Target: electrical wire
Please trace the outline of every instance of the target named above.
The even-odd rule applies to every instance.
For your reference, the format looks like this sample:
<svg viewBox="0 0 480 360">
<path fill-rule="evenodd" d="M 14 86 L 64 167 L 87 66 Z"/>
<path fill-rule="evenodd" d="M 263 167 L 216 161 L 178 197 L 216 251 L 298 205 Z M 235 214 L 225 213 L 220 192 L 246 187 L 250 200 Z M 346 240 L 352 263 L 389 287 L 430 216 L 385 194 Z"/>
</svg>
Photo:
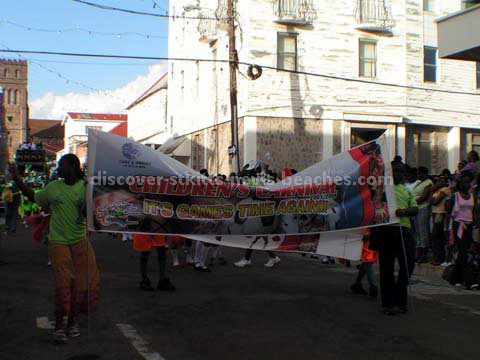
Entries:
<svg viewBox="0 0 480 360">
<path fill-rule="evenodd" d="M 16 54 L 22 59 L 36 65 L 37 66 L 50 73 L 55 75 L 65 81 L 66 84 L 71 84 L 99 94 L 99 95 L 111 98 L 122 103 L 126 103 L 125 107 L 136 99 L 129 99 L 118 97 L 114 95 L 110 92 L 93 87 L 71 79 L 65 76 L 59 72 L 51 69 L 41 64 L 26 58 L 19 54 Z M 158 106 L 146 106 L 146 108 L 154 110 L 163 109 Z M 9 49 L 6 45 L 0 42 L 0 46 L 1 45 L 6 48 Z"/>
<path fill-rule="evenodd" d="M 207 18 L 180 16 L 164 14 L 150 13 L 137 11 L 126 9 L 109 6 L 93 3 L 82 0 L 71 0 L 71 1 L 97 8 L 104 10 L 108 10 L 122 12 L 130 14 L 139 15 L 158 17 L 162 18 L 183 19 L 193 19 L 197 20 L 204 19 L 217 20 L 221 20 L 218 18 Z"/>
<path fill-rule="evenodd" d="M 84 32 L 90 35 L 94 35 L 111 36 L 119 38 L 127 36 L 134 36 L 143 37 L 149 39 L 168 39 L 168 36 L 153 35 L 136 32 L 123 32 L 119 33 L 107 32 L 102 32 L 83 28 L 79 27 L 60 29 L 51 29 L 34 27 L 21 24 L 12 21 L 6 20 L 0 20 L 0 25 L 7 24 L 15 27 L 24 29 L 28 31 L 35 31 L 49 33 L 54 33 L 61 34 L 71 32 Z"/>
<path fill-rule="evenodd" d="M 248 66 L 259 66 L 264 69 L 274 70 L 280 72 L 310 76 L 344 81 L 376 85 L 415 90 L 430 91 L 440 93 L 480 96 L 480 93 L 467 92 L 430 88 L 389 83 L 371 81 L 362 79 L 358 79 L 310 72 L 283 69 L 271 66 L 251 63 L 239 61 L 238 64 Z M 4 49 L 0 49 L 0 53 L 2 52 L 6 53 L 52 55 L 58 56 L 79 57 L 104 58 L 140 60 L 171 61 L 190 61 L 207 62 L 230 63 L 229 60 L 191 58 L 162 57 L 146 56 L 117 55 L 101 54 L 75 53 L 44 51 L 39 51 Z"/>
</svg>

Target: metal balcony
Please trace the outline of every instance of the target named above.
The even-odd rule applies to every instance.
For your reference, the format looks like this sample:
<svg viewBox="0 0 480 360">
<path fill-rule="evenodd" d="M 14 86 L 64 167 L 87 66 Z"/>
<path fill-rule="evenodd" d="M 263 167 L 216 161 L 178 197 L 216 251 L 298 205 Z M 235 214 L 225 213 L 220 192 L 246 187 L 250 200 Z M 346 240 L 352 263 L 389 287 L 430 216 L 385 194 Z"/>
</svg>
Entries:
<svg viewBox="0 0 480 360">
<path fill-rule="evenodd" d="M 215 15 L 213 11 L 203 10 L 199 15 L 199 20 L 198 24 L 197 29 L 200 34 L 200 42 L 208 43 L 212 43 L 218 39 L 217 34 L 217 21 Z"/>
<path fill-rule="evenodd" d="M 317 13 L 316 12 L 313 4 L 313 0 L 273 0 L 274 12 L 277 18 L 275 22 L 288 25 L 305 25 L 312 24 L 317 17 Z"/>
<path fill-rule="evenodd" d="M 226 30 L 228 27 L 228 16 L 227 11 L 228 7 L 227 2 L 229 0 L 218 0 L 218 3 L 217 8 L 215 12 L 215 16 L 217 20 L 217 27 L 222 30 Z"/>
<path fill-rule="evenodd" d="M 369 32 L 384 33 L 391 34 L 394 23 L 391 13 L 391 9 L 387 5 L 387 0 L 357 0 L 355 12 L 355 16 L 357 21 L 357 29 Z"/>
</svg>

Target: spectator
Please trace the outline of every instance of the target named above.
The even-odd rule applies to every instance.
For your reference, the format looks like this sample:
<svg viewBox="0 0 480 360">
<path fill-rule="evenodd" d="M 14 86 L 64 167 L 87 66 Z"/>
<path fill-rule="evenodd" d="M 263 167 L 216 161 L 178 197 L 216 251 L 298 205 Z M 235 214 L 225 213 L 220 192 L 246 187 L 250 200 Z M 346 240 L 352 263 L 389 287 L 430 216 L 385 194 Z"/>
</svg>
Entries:
<svg viewBox="0 0 480 360">
<path fill-rule="evenodd" d="M 431 193 L 433 182 L 428 177 L 428 170 L 425 166 L 418 169 L 418 179 L 420 182 L 413 189 L 416 202 L 418 205 L 418 213 L 416 217 L 416 248 L 417 246 L 416 255 L 416 263 L 422 263 L 426 261 L 429 244 L 430 208 L 429 209 Z"/>
<path fill-rule="evenodd" d="M 454 274 L 454 280 L 456 285 L 464 285 L 466 289 L 470 289 L 472 284 L 472 280 L 468 270 L 467 255 L 473 241 L 472 236 L 473 225 L 474 201 L 473 194 L 470 190 L 470 185 L 473 178 L 473 174 L 469 172 L 462 172 L 459 179 L 458 187 L 458 191 L 454 193 L 448 204 L 448 211 L 452 220 L 451 235 L 455 247 L 458 251 L 457 259 L 455 263 Z"/>
<path fill-rule="evenodd" d="M 446 203 L 451 195 L 451 191 L 448 186 L 446 175 L 440 175 L 437 180 L 433 188 L 433 194 L 430 201 L 432 208 L 433 223 L 432 240 L 433 260 L 432 264 L 436 266 L 443 264 L 446 260 L 445 251 L 447 245 L 445 236 L 446 222 Z"/>
</svg>

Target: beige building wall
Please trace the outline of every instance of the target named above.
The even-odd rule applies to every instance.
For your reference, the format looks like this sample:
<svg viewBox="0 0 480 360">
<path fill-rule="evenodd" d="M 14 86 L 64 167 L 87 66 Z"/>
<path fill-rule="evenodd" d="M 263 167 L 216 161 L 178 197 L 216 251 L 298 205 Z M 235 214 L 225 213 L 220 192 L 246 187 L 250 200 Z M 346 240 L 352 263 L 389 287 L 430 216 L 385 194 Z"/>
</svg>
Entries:
<svg viewBox="0 0 480 360">
<path fill-rule="evenodd" d="M 257 117 L 257 160 L 261 161 L 269 165 L 271 170 L 279 172 L 286 167 L 302 170 L 322 160 L 322 153 L 323 139 L 322 132 L 323 124 L 322 120 L 308 119 L 274 118 L 265 118 Z"/>
</svg>

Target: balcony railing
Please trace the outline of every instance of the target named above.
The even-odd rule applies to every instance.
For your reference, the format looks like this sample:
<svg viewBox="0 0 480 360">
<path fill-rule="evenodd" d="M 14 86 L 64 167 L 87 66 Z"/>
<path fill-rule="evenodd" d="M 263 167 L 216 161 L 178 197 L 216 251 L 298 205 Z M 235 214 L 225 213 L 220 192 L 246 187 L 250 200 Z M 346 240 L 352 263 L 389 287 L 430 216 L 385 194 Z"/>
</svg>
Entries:
<svg viewBox="0 0 480 360">
<path fill-rule="evenodd" d="M 274 12 L 277 18 L 276 22 L 284 24 L 301 25 L 305 25 L 310 24 L 317 18 L 317 14 L 315 8 L 313 4 L 313 0 L 274 0 Z"/>
<path fill-rule="evenodd" d="M 390 33 L 394 25 L 394 21 L 392 17 L 390 8 L 387 5 L 387 0 L 357 0 L 355 12 L 355 16 L 358 24 L 357 29 L 374 32 L 381 32 Z"/>
<path fill-rule="evenodd" d="M 217 21 L 215 15 L 213 11 L 203 10 L 199 15 L 199 22 L 197 28 L 200 34 L 200 41 L 203 42 L 210 43 L 217 40 Z"/>
<path fill-rule="evenodd" d="M 229 0 L 218 0 L 217 8 L 215 12 L 215 16 L 217 20 L 217 24 L 220 29 L 226 30 L 226 29 L 228 25 L 228 16 L 227 11 L 228 7 L 227 2 Z"/>
</svg>

